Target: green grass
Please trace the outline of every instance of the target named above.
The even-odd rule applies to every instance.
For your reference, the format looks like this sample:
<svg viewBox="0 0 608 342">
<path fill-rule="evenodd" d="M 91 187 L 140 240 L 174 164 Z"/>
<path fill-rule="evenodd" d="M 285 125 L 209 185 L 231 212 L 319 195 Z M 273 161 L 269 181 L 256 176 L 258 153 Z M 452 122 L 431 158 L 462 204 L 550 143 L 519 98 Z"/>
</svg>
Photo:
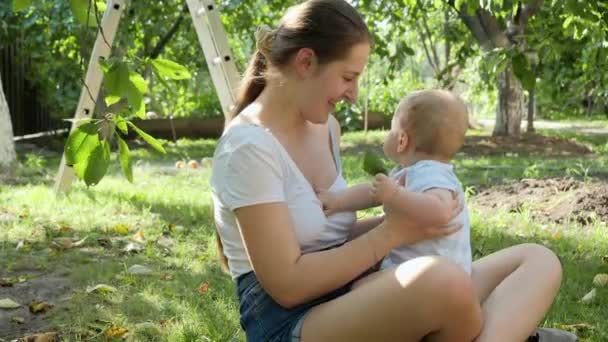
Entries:
<svg viewBox="0 0 608 342">
<path fill-rule="evenodd" d="M 161 156 L 146 149 L 135 149 L 135 184 L 130 184 L 121 176 L 117 163 L 113 163 L 109 174 L 98 186 L 88 189 L 78 181 L 68 194 L 58 196 L 51 190 L 59 159 L 58 155 L 26 155 L 21 157 L 17 184 L 0 186 L 0 278 L 12 274 L 27 274 L 30 281 L 47 279 L 50 275 L 66 278 L 71 289 L 67 298 L 54 301 L 55 307 L 46 315 L 56 329 L 74 340 L 119 340 L 105 337 L 103 332 L 112 325 L 128 329 L 128 341 L 245 341 L 240 328 L 233 282 L 216 264 L 208 170 L 175 170 L 173 165 L 177 159 L 199 159 L 212 156 L 215 140 L 181 141 L 175 146 L 168 146 L 168 156 Z M 579 332 L 584 341 L 608 341 L 608 289 L 599 291 L 596 302 L 589 305 L 579 303 L 580 298 L 592 288 L 591 281 L 595 273 L 608 273 L 608 232 L 606 225 L 599 222 L 587 227 L 551 225 L 533 221 L 525 208 L 517 213 L 499 212 L 492 216 L 484 215 L 472 207 L 472 237 L 476 256 L 484 255 L 504 247 L 523 242 L 541 242 L 558 253 L 564 264 L 564 279 L 562 289 L 550 313 L 542 324 L 549 327 L 586 323 L 591 327 Z M 526 178 L 569 175 L 588 180 L 595 176 L 588 170 L 606 169 L 608 163 L 606 137 L 591 137 L 568 132 L 570 138 L 589 144 L 596 152 L 592 158 L 573 158 L 507 155 L 487 157 L 459 155 L 455 163 L 465 186 L 470 189 Z M 361 169 L 361 151 L 370 146 L 380 147 L 384 132 L 346 133 L 343 139 L 345 176 L 351 183 L 368 179 Z M 123 244 L 138 230 L 143 230 L 146 247 L 138 254 L 122 253 Z M 60 251 L 50 247 L 52 241 L 59 237 L 87 238 L 83 247 Z M 86 287 L 101 283 L 117 287 L 117 292 L 104 294 L 86 293 Z M 127 274 L 126 269 L 135 264 L 145 265 L 153 270 L 153 275 L 137 276 Z M 164 233 L 176 242 L 174 248 L 168 252 L 154 242 Z M 209 290 L 201 294 L 197 290 L 202 283 L 209 284 Z M 130 229 L 128 236 L 117 231 L 121 224 Z M 28 240 L 24 248 L 15 249 L 21 240 Z M 109 239 L 115 245 L 107 247 Z M 488 167 L 499 165 L 507 168 Z"/>
</svg>

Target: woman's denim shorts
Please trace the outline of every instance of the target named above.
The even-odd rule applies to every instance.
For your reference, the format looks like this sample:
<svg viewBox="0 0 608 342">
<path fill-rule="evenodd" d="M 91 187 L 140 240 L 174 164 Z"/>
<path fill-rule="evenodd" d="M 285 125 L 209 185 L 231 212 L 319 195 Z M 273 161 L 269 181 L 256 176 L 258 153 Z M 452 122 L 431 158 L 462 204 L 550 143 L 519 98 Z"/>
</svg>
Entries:
<svg viewBox="0 0 608 342">
<path fill-rule="evenodd" d="M 246 334 L 247 342 L 299 342 L 301 334 L 302 324 L 307 313 L 315 306 L 338 297 L 350 291 L 352 282 L 315 300 L 289 309 L 284 308 L 274 301 L 267 292 L 263 289 L 254 272 L 250 272 L 237 277 L 237 290 L 240 306 L 240 323 Z"/>
</svg>

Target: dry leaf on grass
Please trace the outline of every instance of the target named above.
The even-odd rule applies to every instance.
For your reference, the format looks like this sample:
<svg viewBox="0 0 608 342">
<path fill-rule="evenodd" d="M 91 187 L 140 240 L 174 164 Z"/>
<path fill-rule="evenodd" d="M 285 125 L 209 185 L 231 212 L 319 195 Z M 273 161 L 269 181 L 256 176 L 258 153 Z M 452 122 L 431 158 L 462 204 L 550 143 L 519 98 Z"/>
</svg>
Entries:
<svg viewBox="0 0 608 342">
<path fill-rule="evenodd" d="M 118 290 L 114 287 L 106 284 L 97 284 L 99 285 L 91 286 L 86 288 L 86 293 L 90 293 L 94 292 L 101 293 L 103 294 L 117 291 Z"/>
<path fill-rule="evenodd" d="M 140 228 L 132 237 L 132 240 L 137 241 L 135 242 L 145 243 L 145 238 L 143 229 Z"/>
<path fill-rule="evenodd" d="M 45 333 L 30 335 L 20 338 L 15 341 L 19 342 L 58 342 L 59 340 L 59 336 L 57 332 L 49 332 Z"/>
<path fill-rule="evenodd" d="M 199 294 L 203 295 L 207 293 L 209 289 L 209 285 L 208 282 L 203 282 L 199 287 L 197 290 L 199 293 Z"/>
<path fill-rule="evenodd" d="M 126 328 L 113 325 L 107 329 L 104 333 L 105 336 L 109 338 L 119 338 L 125 335 L 128 331 Z"/>
<path fill-rule="evenodd" d="M 53 307 L 53 305 L 46 302 L 42 302 L 34 301 L 29 306 L 30 312 L 34 314 L 43 313 L 44 313 Z"/>
<path fill-rule="evenodd" d="M 596 298 L 597 294 L 597 290 L 594 288 L 584 296 L 581 300 L 582 303 L 589 303 L 593 301 Z"/>
<path fill-rule="evenodd" d="M 0 309 L 15 309 L 20 307 L 21 305 L 18 303 L 8 298 L 3 298 L 5 299 L 0 299 Z"/>
<path fill-rule="evenodd" d="M 604 287 L 608 286 L 608 274 L 602 273 L 596 275 L 595 276 L 593 280 L 593 285 L 597 287 Z"/>
<path fill-rule="evenodd" d="M 129 232 L 129 226 L 128 226 L 124 224 L 118 224 L 112 229 L 118 234 L 123 235 L 127 235 Z"/>
<path fill-rule="evenodd" d="M 11 321 L 15 322 L 19 324 L 23 324 L 25 322 L 25 318 L 21 316 L 13 316 L 12 318 L 11 316 Z"/>
</svg>

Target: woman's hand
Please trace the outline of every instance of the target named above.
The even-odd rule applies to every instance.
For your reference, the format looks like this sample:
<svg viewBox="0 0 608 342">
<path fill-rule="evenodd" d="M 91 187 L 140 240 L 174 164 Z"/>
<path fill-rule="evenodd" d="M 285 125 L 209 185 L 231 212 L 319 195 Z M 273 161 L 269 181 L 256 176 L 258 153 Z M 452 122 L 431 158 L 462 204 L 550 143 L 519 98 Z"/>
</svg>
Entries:
<svg viewBox="0 0 608 342">
<path fill-rule="evenodd" d="M 385 219 L 386 229 L 390 232 L 391 236 L 399 245 L 406 244 L 412 244 L 420 241 L 437 239 L 452 234 L 462 228 L 462 224 L 456 224 L 436 226 L 421 226 L 417 224 L 409 217 L 399 210 L 390 210 L 390 206 L 385 206 Z M 451 213 L 449 222 L 461 213 L 464 201 L 454 192 L 450 204 Z M 399 179 L 397 184 L 404 184 L 405 179 Z"/>
</svg>

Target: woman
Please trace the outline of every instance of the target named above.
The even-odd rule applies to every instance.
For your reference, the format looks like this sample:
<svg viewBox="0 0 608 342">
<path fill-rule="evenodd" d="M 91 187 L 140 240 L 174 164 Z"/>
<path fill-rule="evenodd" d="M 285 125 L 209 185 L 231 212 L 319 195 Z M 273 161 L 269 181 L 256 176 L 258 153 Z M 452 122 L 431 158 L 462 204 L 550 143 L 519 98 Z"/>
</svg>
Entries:
<svg viewBox="0 0 608 342">
<path fill-rule="evenodd" d="M 459 227 L 420 227 L 390 213 L 385 218 L 356 222 L 355 213 L 342 213 L 325 217 L 314 189 L 342 190 L 347 186 L 341 172 L 339 153 L 339 123 L 329 114 L 340 100 L 355 102 L 358 90 L 357 81 L 368 61 L 371 37 L 361 17 L 349 4 L 341 0 L 310 0 L 289 9 L 276 30 L 262 32 L 258 38 L 258 48 L 247 70 L 234 114 L 215 151 L 211 182 L 216 224 L 227 265 L 237 284 L 242 325 L 249 341 L 469 341 L 525 341 L 549 308 L 558 290 L 561 278 L 561 266 L 555 255 L 544 247 L 529 244 L 512 247 L 476 261 L 472 278 L 447 261 L 433 257 L 419 258 L 378 274 L 354 289 L 351 284 L 365 274 L 393 248 L 402 244 L 437 238 L 455 231 Z M 460 210 L 454 203 L 454 215 Z"/>
</svg>

